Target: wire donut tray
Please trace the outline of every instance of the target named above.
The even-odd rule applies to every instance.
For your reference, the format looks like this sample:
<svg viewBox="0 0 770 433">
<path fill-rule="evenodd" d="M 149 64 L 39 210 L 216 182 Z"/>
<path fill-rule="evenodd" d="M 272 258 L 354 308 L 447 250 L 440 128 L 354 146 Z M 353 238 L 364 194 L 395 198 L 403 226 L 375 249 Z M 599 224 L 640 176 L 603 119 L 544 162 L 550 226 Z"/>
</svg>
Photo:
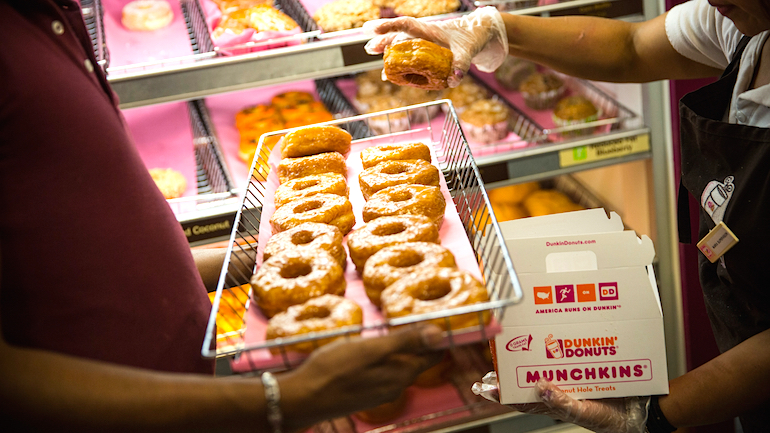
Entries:
<svg viewBox="0 0 770 433">
<path fill-rule="evenodd" d="M 287 130 L 262 135 L 249 173 L 249 180 L 241 206 L 237 212 L 216 291 L 213 295 L 211 312 L 201 353 L 206 358 L 237 357 L 236 363 L 246 358 L 244 370 L 291 368 L 301 362 L 302 356 L 286 350 L 287 346 L 301 342 L 314 342 L 331 337 L 370 336 L 386 333 L 390 328 L 410 325 L 428 320 L 445 323 L 445 343 L 449 347 L 488 339 L 497 332 L 506 308 L 520 301 L 523 294 L 499 226 L 495 218 L 479 172 L 450 101 L 442 100 L 330 121 L 321 125 L 335 125 L 347 130 L 353 137 L 353 150 L 348 158 L 349 168 L 355 150 L 378 144 L 420 141 L 430 147 L 434 162 L 442 176 L 442 189 L 449 205 L 441 231 L 442 245 L 445 240 L 445 228 L 454 240 L 461 240 L 465 249 L 457 258 L 458 266 L 474 273 L 487 289 L 489 301 L 446 310 L 389 319 L 364 311 L 364 324 L 287 338 L 265 341 L 263 332 L 265 320 L 251 302 L 249 280 L 261 261 L 261 250 L 270 234 L 269 218 L 273 209 L 272 200 L 276 180 L 270 176 L 270 168 L 277 160 L 265 142 L 275 141 L 275 136 L 285 134 Z M 461 314 L 491 315 L 491 324 L 452 330 L 449 318 Z M 352 203 L 355 180 L 348 169 Z M 352 286 L 348 277 L 348 298 Z M 346 274 L 356 275 L 355 267 Z M 252 354 L 268 354 L 261 357 Z M 410 120 L 419 119 L 419 124 Z"/>
</svg>

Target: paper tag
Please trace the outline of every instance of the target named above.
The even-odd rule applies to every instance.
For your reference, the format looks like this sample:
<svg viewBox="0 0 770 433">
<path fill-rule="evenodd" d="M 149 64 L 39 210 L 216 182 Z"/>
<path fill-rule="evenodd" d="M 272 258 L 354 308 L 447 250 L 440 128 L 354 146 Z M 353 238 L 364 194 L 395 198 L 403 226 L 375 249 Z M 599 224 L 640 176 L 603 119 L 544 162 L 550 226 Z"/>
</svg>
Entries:
<svg viewBox="0 0 770 433">
<path fill-rule="evenodd" d="M 641 134 L 641 135 L 612 140 L 600 143 L 572 148 L 559 151 L 559 163 L 561 168 L 590 163 L 603 160 L 622 157 L 634 154 L 649 152 L 650 148 L 649 134 Z"/>
<path fill-rule="evenodd" d="M 697 245 L 700 251 L 708 258 L 710 262 L 714 263 L 739 241 L 737 237 L 733 233 L 723 222 L 719 222 L 703 239 L 699 241 Z"/>
</svg>

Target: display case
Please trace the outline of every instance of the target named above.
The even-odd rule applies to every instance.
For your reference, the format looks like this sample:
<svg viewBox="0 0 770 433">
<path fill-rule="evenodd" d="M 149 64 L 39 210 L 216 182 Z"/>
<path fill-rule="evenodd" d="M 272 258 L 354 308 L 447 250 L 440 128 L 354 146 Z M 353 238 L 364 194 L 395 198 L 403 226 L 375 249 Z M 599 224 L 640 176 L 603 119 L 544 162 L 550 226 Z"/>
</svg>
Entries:
<svg viewBox="0 0 770 433">
<path fill-rule="evenodd" d="M 127 63 L 112 56 L 124 48 L 111 49 L 110 39 L 114 10 L 105 7 L 107 0 L 82 1 L 96 51 L 125 112 L 153 105 L 186 102 L 195 139 L 196 169 L 199 193 L 195 198 L 181 201 L 195 204 L 177 213 L 182 226 L 198 235 L 190 238 L 192 246 L 229 239 L 247 187 L 248 165 L 228 158 L 227 143 L 235 132 L 221 119 L 233 117 L 227 102 L 259 99 L 259 95 L 306 83 L 337 119 L 360 115 L 344 85 L 355 74 L 383 67 L 381 57 L 367 55 L 362 49 L 368 38 L 359 31 L 322 32 L 304 3 L 294 0 L 278 0 L 275 6 L 289 15 L 302 27 L 299 33 L 224 49 L 213 44 L 202 0 L 179 1 L 188 45 L 182 54 Z M 472 153 L 486 190 L 532 181 L 544 182 L 569 192 L 590 207 L 601 205 L 619 212 L 630 227 L 653 238 L 657 253 L 655 268 L 664 312 L 670 378 L 685 373 L 683 332 L 675 222 L 670 119 L 667 84 L 625 85 L 572 81 L 581 94 L 590 94 L 608 114 L 591 134 L 567 136 L 534 117 L 480 72 L 475 76 L 514 111 L 521 123 L 513 129 L 526 145 L 518 146 L 495 143 Z M 462 405 L 379 427 L 363 426 L 348 417 L 315 427 L 320 431 L 457 431 L 483 427 L 492 430 L 506 427 L 516 431 L 567 431 L 570 427 L 539 418 L 522 415 L 469 395 L 466 388 L 490 367 L 488 361 L 478 358 L 478 352 L 461 346 L 454 355 L 464 367 L 452 373 L 452 387 Z M 654 17 L 662 10 L 658 2 L 650 0 L 480 1 L 462 0 L 460 9 L 450 14 L 424 19 L 441 19 L 491 4 L 508 13 L 550 16 L 581 14 L 636 21 Z M 225 308 L 240 308 L 248 301 L 235 298 Z M 622 214 L 645 215 L 636 219 Z"/>
</svg>

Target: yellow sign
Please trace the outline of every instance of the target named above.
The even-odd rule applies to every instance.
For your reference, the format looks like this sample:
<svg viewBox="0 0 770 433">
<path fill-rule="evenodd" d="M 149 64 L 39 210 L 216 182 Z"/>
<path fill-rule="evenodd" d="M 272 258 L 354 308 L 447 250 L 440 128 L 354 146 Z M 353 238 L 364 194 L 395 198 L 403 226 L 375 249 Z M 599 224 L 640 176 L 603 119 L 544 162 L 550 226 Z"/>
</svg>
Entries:
<svg viewBox="0 0 770 433">
<path fill-rule="evenodd" d="M 577 147 L 560 151 L 559 156 L 560 167 L 566 167 L 625 156 L 633 154 L 646 152 L 650 151 L 649 134 L 643 134 L 636 136 L 623 138 L 600 143 Z"/>
</svg>

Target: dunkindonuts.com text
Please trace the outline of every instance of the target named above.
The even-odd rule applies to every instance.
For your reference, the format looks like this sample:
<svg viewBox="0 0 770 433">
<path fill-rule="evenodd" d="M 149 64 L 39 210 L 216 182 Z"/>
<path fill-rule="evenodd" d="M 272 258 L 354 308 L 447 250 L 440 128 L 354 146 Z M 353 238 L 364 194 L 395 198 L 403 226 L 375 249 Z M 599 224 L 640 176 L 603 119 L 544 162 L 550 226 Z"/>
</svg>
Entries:
<svg viewBox="0 0 770 433">
<path fill-rule="evenodd" d="M 583 245 L 596 244 L 596 240 L 592 239 L 588 239 L 586 240 L 564 241 L 560 241 L 552 242 L 546 241 L 545 244 L 546 247 L 560 246 L 577 245 Z"/>
</svg>

